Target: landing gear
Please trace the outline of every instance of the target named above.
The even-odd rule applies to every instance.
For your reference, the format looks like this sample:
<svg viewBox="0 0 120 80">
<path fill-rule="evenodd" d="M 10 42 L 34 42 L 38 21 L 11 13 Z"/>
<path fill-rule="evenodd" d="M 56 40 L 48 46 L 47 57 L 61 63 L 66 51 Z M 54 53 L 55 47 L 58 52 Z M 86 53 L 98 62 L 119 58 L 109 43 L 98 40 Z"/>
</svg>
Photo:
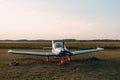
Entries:
<svg viewBox="0 0 120 80">
<path fill-rule="evenodd" d="M 61 65 L 62 64 L 66 63 L 65 62 L 63 58 L 60 60 Z"/>
<path fill-rule="evenodd" d="M 71 60 L 71 56 L 68 56 L 67 59 L 70 63 L 72 59 Z"/>
<path fill-rule="evenodd" d="M 66 57 L 61 57 L 60 62 L 60 64 L 64 64 L 65 62 L 64 58 Z M 46 62 L 49 62 L 50 60 L 49 56 L 48 56 L 45 58 Z M 68 62 L 71 62 L 72 58 L 71 60 L 71 56 L 68 56 L 67 59 Z"/>
<path fill-rule="evenodd" d="M 65 62 L 64 58 L 61 58 L 60 63 L 62 64 L 66 63 Z M 72 60 L 70 55 L 69 57 L 68 55 L 67 60 L 70 62 Z"/>
<path fill-rule="evenodd" d="M 49 62 L 50 61 L 49 57 L 50 56 L 46 57 L 46 62 Z"/>
</svg>

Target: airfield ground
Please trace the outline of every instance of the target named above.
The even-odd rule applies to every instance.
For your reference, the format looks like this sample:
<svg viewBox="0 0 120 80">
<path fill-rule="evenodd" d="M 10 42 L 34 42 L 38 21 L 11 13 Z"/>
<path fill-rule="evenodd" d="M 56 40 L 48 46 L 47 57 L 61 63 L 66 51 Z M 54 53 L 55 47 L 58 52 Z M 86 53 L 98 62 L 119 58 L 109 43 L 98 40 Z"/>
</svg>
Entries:
<svg viewBox="0 0 120 80">
<path fill-rule="evenodd" d="M 26 55 L 15 55 L 9 54 L 6 52 L 10 49 L 5 49 L 1 47 L 0 52 L 0 80 L 120 80 L 120 49 L 107 49 L 104 51 L 97 53 L 86 54 L 78 55 L 72 57 L 72 62 L 67 62 L 63 65 L 59 64 L 59 59 L 54 57 L 51 57 L 50 60 L 52 60 L 48 63 L 46 63 L 44 57 Z M 8 64 L 14 60 L 14 59 L 14 58 L 21 64 L 17 66 L 11 66 Z M 34 49 L 17 49 L 14 50 L 29 51 L 42 51 L 44 50 Z M 1 44 L 3 44 L 8 47 L 9 46 L 14 45 L 15 43 L 0 43 Z M 96 60 L 92 59 L 92 56 L 96 56 L 98 60 Z M 20 46 L 20 44 L 20 43 L 16 43 L 17 44 L 19 44 L 18 48 Z M 101 46 L 102 46 L 100 42 L 99 44 Z M 26 46 L 28 45 L 27 43 Z M 22 42 L 21 44 L 23 44 Z M 111 43 L 113 44 L 115 43 Z M 111 45 L 113 46 L 115 45 Z M 72 51 L 74 51 L 73 49 Z M 116 46 L 116 43 L 115 44 Z M 30 47 L 30 44 L 29 45 Z M 33 45 L 32 46 L 33 48 Z"/>
</svg>

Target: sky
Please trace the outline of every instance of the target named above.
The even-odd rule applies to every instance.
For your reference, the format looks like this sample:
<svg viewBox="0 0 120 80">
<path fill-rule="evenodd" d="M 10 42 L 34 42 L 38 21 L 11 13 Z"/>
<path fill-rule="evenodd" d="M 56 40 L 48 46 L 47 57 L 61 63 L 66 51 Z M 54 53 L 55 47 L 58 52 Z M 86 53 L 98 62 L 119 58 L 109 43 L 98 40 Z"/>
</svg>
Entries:
<svg viewBox="0 0 120 80">
<path fill-rule="evenodd" d="M 9 39 L 14 39 L 12 40 L 21 39 L 34 39 L 32 40 L 39 39 L 47 39 L 45 40 L 54 39 L 79 39 L 83 40 L 100 39 L 120 39 L 120 0 L 0 0 L 0 40 Z"/>
</svg>

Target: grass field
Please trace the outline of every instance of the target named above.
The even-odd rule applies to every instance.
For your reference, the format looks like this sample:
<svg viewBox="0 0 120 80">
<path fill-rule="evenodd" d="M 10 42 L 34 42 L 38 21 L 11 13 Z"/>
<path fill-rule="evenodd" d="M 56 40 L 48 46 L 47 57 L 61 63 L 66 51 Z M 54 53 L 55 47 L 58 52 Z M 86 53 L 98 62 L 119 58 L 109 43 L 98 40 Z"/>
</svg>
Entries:
<svg viewBox="0 0 120 80">
<path fill-rule="evenodd" d="M 78 55 L 72 57 L 72 62 L 67 62 L 63 65 L 59 64 L 59 59 L 54 57 L 51 57 L 49 63 L 46 63 L 44 57 L 45 59 L 45 57 L 25 55 L 15 55 L 9 54 L 7 53 L 8 49 L 9 48 L 5 49 L 4 49 L 1 47 L 0 52 L 0 80 L 119 80 L 120 78 L 120 49 L 108 49 L 104 51 L 97 53 L 86 54 Z M 12 46 L 15 48 L 13 49 L 24 51 L 44 51 L 42 50 L 33 48 L 33 49 L 30 47 L 30 49 L 24 49 L 23 46 L 21 50 L 19 46 L 21 45 L 24 46 L 22 45 L 28 46 L 28 45 L 34 47 L 34 46 L 38 48 L 40 46 L 40 42 L 39 44 L 35 43 L 37 45 L 34 45 L 34 43 L 0 43 L 1 44 L 5 44 L 0 46 L 2 46 L 5 48 L 4 45 L 6 46 L 16 45 L 16 47 Z M 94 43 L 86 43 L 86 46 L 85 43 L 75 43 L 70 45 L 69 43 L 66 43 L 67 46 L 77 46 L 80 48 L 78 45 L 79 44 L 84 44 L 83 48 L 85 46 L 89 48 L 95 47 L 99 45 L 100 46 L 102 46 L 106 44 L 104 43 L 97 43 L 96 46 Z M 21 64 L 18 66 L 10 66 L 9 63 L 14 60 L 14 58 Z M 46 44 L 41 43 L 41 48 L 45 46 L 46 47 L 52 44 L 50 43 L 44 43 Z M 114 45 L 120 46 L 120 43 L 116 44 L 117 43 L 109 43 L 111 44 L 105 43 L 108 45 L 113 44 L 110 46 L 114 47 Z M 94 60 L 90 57 L 95 56 L 99 59 L 98 60 Z M 92 46 L 92 47 L 88 47 L 90 46 Z M 92 44 L 93 44 L 95 45 L 91 45 Z M 89 46 L 87 45 L 89 44 Z M 72 51 L 74 51 L 73 49 Z"/>
<path fill-rule="evenodd" d="M 65 45 L 66 45 L 68 49 L 74 49 L 72 50 L 77 49 L 89 49 L 98 47 L 102 47 L 106 49 L 120 49 L 120 42 L 66 42 Z M 44 47 L 51 47 L 52 43 L 51 45 L 51 42 L 0 42 L 0 49 L 42 49 Z"/>
</svg>

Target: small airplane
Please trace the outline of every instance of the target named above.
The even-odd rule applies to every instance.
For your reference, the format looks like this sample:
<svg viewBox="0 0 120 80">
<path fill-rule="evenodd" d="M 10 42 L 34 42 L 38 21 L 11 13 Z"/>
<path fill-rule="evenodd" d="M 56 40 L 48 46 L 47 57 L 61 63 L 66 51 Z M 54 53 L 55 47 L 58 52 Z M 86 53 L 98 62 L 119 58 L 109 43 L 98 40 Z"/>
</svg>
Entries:
<svg viewBox="0 0 120 80">
<path fill-rule="evenodd" d="M 60 57 L 61 58 L 60 63 L 63 64 L 65 63 L 64 58 L 66 55 L 67 57 L 67 59 L 70 63 L 71 59 L 72 61 L 71 56 L 81 54 L 85 54 L 89 53 L 96 52 L 104 50 L 104 48 L 98 48 L 94 49 L 84 50 L 72 52 L 69 51 L 64 44 L 65 43 L 64 40 L 61 42 L 54 42 L 52 39 L 52 52 L 48 53 L 49 52 L 29 52 L 17 51 L 9 50 L 8 53 L 15 54 L 29 55 L 42 56 L 46 56 L 46 62 L 49 62 L 50 61 L 49 57 L 53 56 Z"/>
</svg>

